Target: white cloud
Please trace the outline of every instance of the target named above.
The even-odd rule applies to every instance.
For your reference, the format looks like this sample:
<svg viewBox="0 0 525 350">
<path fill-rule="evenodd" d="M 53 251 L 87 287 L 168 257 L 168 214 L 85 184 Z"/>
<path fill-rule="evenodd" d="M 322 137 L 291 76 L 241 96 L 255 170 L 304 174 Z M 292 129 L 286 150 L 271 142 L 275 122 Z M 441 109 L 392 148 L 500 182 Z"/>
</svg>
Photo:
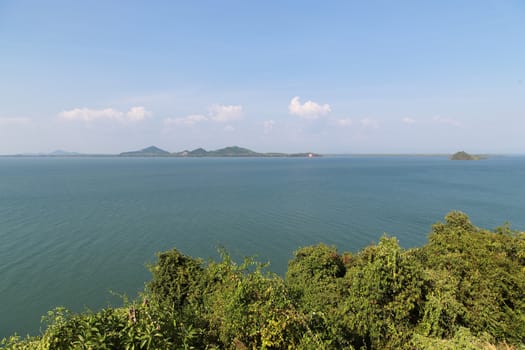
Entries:
<svg viewBox="0 0 525 350">
<path fill-rule="evenodd" d="M 206 116 L 198 114 L 193 114 L 195 115 L 189 115 L 185 117 L 177 118 L 168 118 L 164 119 L 163 123 L 168 126 L 171 125 L 182 125 L 191 126 L 196 124 L 200 122 L 208 120 Z"/>
<path fill-rule="evenodd" d="M 367 118 L 365 118 L 360 120 L 360 123 L 363 128 L 366 128 L 375 129 L 379 127 L 379 125 L 377 121 L 373 119 Z"/>
<path fill-rule="evenodd" d="M 223 130 L 227 132 L 231 132 L 235 131 L 235 128 L 233 126 L 229 125 L 228 125 L 226 126 L 225 126 Z"/>
<path fill-rule="evenodd" d="M 416 123 L 416 120 L 412 118 L 408 117 L 404 117 L 406 118 L 402 118 L 401 121 L 406 124 L 412 124 Z"/>
<path fill-rule="evenodd" d="M 62 119 L 70 121 L 76 121 L 78 120 L 86 122 L 90 122 L 101 119 L 112 119 L 117 120 L 122 118 L 123 113 L 118 111 L 111 108 L 99 110 L 95 110 L 86 108 L 76 108 L 71 110 L 61 112 L 59 115 Z"/>
<path fill-rule="evenodd" d="M 126 114 L 127 119 L 130 121 L 141 121 L 147 118 L 151 117 L 152 113 L 146 110 L 144 107 L 141 106 L 131 107 L 130 109 Z"/>
<path fill-rule="evenodd" d="M 101 109 L 77 108 L 59 113 L 59 117 L 64 120 L 71 121 L 82 121 L 88 123 L 94 122 L 100 120 L 108 120 L 120 122 L 138 122 L 150 117 L 153 115 L 142 106 L 131 107 L 126 113 L 112 108 Z"/>
<path fill-rule="evenodd" d="M 28 125 L 32 123 L 32 119 L 31 118 L 21 117 L 0 117 L 0 126 L 4 126 L 23 125 Z"/>
<path fill-rule="evenodd" d="M 212 121 L 222 123 L 227 123 L 243 119 L 243 109 L 241 105 L 211 105 L 208 110 L 208 115 L 198 114 L 192 114 L 184 117 L 170 118 L 164 118 L 163 123 L 166 127 L 172 126 L 193 126 L 201 122 Z M 228 130 L 234 127 L 227 127 L 223 130 Z"/>
<path fill-rule="evenodd" d="M 288 107 L 290 114 L 295 115 L 307 119 L 316 119 L 321 116 L 325 115 L 331 112 L 331 107 L 327 104 L 321 105 L 315 102 L 309 100 L 302 104 L 301 104 L 299 95 L 292 98 Z"/>
<path fill-rule="evenodd" d="M 351 119 L 347 118 L 342 118 L 344 119 L 340 119 L 336 120 L 337 125 L 341 126 L 342 127 L 349 127 L 353 125 L 353 121 Z"/>
<path fill-rule="evenodd" d="M 273 129 L 273 128 L 276 123 L 274 120 L 266 120 L 264 121 L 263 122 L 264 132 L 266 133 L 270 133 Z"/>
<path fill-rule="evenodd" d="M 437 123 L 450 125 L 452 126 L 459 127 L 463 126 L 461 122 L 454 119 L 446 118 L 439 116 L 435 116 L 434 118 L 433 116 L 433 121 Z"/>
<path fill-rule="evenodd" d="M 209 107 L 209 115 L 212 120 L 218 122 L 229 122 L 243 119 L 243 110 L 241 105 L 213 105 Z"/>
</svg>

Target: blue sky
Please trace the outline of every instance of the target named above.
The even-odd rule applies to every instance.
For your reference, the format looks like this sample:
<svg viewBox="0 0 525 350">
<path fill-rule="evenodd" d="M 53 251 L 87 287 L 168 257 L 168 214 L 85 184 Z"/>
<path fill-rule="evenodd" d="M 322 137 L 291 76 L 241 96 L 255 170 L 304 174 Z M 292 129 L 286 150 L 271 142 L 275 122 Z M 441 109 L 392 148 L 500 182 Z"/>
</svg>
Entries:
<svg viewBox="0 0 525 350">
<path fill-rule="evenodd" d="M 512 1 L 227 1 L 0 1 L 0 154 L 52 151 L 58 149 L 81 152 L 114 153 L 155 145 L 170 151 L 203 147 L 209 150 L 236 144 L 259 151 L 313 151 L 325 153 L 435 153 L 460 151 L 499 153 L 525 153 L 525 1 Z"/>
</svg>

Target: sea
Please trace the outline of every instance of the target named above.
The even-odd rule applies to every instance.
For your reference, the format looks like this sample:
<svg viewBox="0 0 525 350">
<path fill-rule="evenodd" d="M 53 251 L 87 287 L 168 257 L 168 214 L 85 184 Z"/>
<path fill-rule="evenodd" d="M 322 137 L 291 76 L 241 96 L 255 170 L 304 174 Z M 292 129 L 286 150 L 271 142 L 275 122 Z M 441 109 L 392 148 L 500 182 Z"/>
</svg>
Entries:
<svg viewBox="0 0 525 350">
<path fill-rule="evenodd" d="M 175 248 L 185 254 L 205 259 L 219 259 L 218 249 L 226 249 L 238 262 L 247 256 L 255 256 L 258 261 L 270 263 L 270 270 L 284 276 L 288 262 L 297 248 L 322 242 L 336 246 L 340 252 L 355 252 L 378 241 L 383 234 L 397 237 L 401 246 L 407 249 L 425 244 L 432 226 L 453 209 L 466 212 L 476 226 L 492 229 L 508 222 L 515 230 L 525 230 L 525 156 L 500 156 L 478 161 L 451 161 L 443 156 L 336 156 L 316 158 L 130 158 L 108 157 L 0 157 L 0 339 L 13 333 L 38 335 L 45 329 L 40 317 L 59 305 L 76 312 L 121 305 L 124 296 L 135 298 L 151 276 L 146 266 L 155 262 L 156 253 Z"/>
</svg>

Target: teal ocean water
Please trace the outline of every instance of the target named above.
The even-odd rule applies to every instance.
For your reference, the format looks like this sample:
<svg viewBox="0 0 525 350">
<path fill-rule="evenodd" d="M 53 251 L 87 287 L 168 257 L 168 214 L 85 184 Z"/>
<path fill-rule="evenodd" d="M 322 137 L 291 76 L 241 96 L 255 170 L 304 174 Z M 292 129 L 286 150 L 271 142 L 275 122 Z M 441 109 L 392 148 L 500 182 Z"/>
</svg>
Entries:
<svg viewBox="0 0 525 350">
<path fill-rule="evenodd" d="M 377 240 L 385 232 L 398 238 L 403 247 L 425 244 L 430 226 L 452 209 L 465 211 L 477 226 L 493 228 L 509 221 L 515 229 L 525 230 L 525 157 L 501 157 L 472 162 L 452 162 L 443 157 L 326 157 L 313 159 L 254 159 L 84 158 L 0 158 L 0 338 L 14 332 L 39 334 L 41 316 L 59 304 L 78 312 L 87 307 L 97 309 L 119 301 L 110 291 L 135 296 L 150 276 L 144 264 L 154 262 L 156 252 L 176 247 L 188 254 L 205 258 L 217 256 L 217 247 L 225 247 L 235 258 L 257 254 L 260 260 L 271 262 L 271 270 L 283 274 L 294 250 L 301 246 L 322 242 L 335 245 L 341 250 L 356 251 Z"/>
</svg>

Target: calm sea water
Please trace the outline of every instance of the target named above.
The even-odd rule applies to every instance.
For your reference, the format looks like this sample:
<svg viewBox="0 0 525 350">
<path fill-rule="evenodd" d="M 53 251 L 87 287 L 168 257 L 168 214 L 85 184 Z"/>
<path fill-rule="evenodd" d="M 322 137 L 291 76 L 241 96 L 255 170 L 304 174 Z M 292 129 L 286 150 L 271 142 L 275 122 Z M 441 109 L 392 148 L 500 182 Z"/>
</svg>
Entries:
<svg viewBox="0 0 525 350">
<path fill-rule="evenodd" d="M 377 240 L 385 232 L 398 238 L 402 246 L 409 247 L 425 244 L 431 225 L 453 209 L 465 211 L 477 226 L 493 228 L 509 221 L 515 229 L 525 230 L 525 157 L 504 157 L 474 162 L 455 162 L 439 157 L 327 157 L 315 159 L 177 159 L 155 158 L 0 158 L 0 337 L 16 332 L 38 334 L 40 327 L 40 316 L 60 304 L 78 312 L 87 307 L 94 309 L 121 302 L 110 291 L 136 296 L 150 276 L 144 264 L 155 262 L 155 253 L 175 247 L 190 255 L 216 258 L 217 247 L 225 247 L 235 257 L 258 255 L 261 261 L 270 261 L 273 271 L 283 274 L 294 250 L 301 246 L 324 242 L 338 247 L 340 251 L 355 251 Z"/>
</svg>

